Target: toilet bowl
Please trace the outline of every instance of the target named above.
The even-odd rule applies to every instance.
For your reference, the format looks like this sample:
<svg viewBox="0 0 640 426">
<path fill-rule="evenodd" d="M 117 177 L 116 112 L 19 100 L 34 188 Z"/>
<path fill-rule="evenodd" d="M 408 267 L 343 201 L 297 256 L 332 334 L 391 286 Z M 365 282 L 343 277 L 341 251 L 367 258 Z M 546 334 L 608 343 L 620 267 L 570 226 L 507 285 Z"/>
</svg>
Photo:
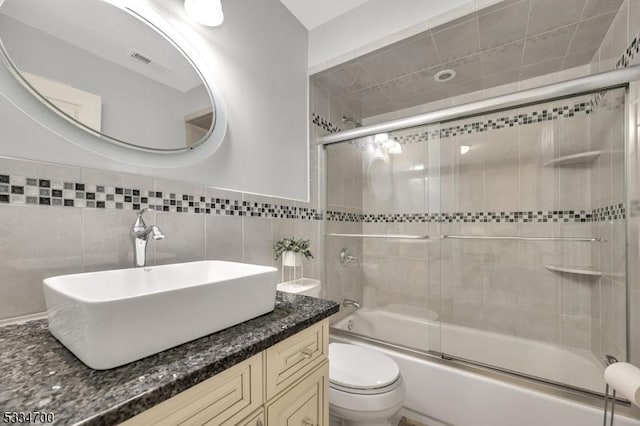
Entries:
<svg viewBox="0 0 640 426">
<path fill-rule="evenodd" d="M 398 366 L 392 359 L 377 351 L 349 344 L 331 343 L 329 347 L 330 372 L 329 395 L 330 412 L 332 423 L 344 426 L 390 426 L 392 418 L 396 415 L 402 406 L 406 392 Z"/>
</svg>

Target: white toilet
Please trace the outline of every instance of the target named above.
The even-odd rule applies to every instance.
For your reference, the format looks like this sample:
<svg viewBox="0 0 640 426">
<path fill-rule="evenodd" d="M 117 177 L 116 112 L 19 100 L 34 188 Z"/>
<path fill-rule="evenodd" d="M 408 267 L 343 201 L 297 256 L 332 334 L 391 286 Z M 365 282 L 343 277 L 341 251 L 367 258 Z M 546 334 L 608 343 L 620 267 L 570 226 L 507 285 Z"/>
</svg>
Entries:
<svg viewBox="0 0 640 426">
<path fill-rule="evenodd" d="M 330 376 L 329 395 L 331 423 L 344 426 L 390 426 L 392 419 L 402 407 L 406 392 L 398 366 L 391 358 L 375 350 L 349 344 L 335 343 L 329 343 Z"/>
<path fill-rule="evenodd" d="M 392 426 L 392 418 L 402 409 L 406 391 L 397 364 L 389 357 L 375 350 L 349 344 L 337 343 L 329 343 L 330 383 L 329 387 L 330 421 L 331 426 Z M 314 297 L 320 297 L 321 281 L 304 278 L 279 284 L 277 290 Z"/>
</svg>

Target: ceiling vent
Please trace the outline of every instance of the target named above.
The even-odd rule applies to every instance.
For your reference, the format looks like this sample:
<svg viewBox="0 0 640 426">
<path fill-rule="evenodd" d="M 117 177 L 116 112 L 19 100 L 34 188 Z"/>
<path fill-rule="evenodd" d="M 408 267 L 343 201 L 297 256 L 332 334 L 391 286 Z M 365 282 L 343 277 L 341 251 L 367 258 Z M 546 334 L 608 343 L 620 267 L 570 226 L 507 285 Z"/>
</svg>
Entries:
<svg viewBox="0 0 640 426">
<path fill-rule="evenodd" d="M 129 56 L 134 59 L 146 65 L 152 64 L 150 63 L 153 61 L 140 53 L 136 51 L 132 51 Z"/>
<path fill-rule="evenodd" d="M 157 73 L 167 73 L 171 70 L 162 64 L 137 50 L 133 50 L 129 53 L 129 57 L 139 64 L 149 68 L 146 68 L 154 71 Z"/>
</svg>

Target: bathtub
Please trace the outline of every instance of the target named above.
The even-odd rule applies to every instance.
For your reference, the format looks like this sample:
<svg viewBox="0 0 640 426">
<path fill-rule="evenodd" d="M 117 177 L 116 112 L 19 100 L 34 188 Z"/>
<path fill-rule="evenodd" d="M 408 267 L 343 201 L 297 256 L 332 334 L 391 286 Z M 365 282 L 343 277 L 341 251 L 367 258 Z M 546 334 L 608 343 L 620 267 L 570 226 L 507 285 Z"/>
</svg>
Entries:
<svg viewBox="0 0 640 426">
<path fill-rule="evenodd" d="M 467 359 L 555 382 L 568 383 L 592 392 L 603 392 L 603 368 L 592 353 L 523 338 L 438 322 L 431 312 L 419 312 L 404 315 L 397 306 L 379 309 L 363 308 L 333 324 L 331 341 L 355 344 L 372 347 L 385 353 L 399 364 L 407 389 L 406 410 L 432 425 L 479 426 L 585 426 L 602 424 L 602 409 L 557 396 L 539 389 L 546 385 L 522 386 L 513 380 L 501 380 L 493 375 L 483 374 L 426 356 L 350 335 L 352 333 L 425 352 L 430 348 L 448 353 L 456 358 Z M 640 421 L 617 414 L 615 426 L 640 426 Z"/>
</svg>

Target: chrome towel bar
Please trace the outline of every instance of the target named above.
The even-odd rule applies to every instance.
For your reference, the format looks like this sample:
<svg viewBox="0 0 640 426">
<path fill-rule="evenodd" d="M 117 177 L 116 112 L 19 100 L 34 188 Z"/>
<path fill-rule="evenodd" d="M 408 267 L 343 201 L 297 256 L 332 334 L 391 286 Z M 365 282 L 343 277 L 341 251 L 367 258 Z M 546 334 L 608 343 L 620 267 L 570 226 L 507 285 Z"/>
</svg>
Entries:
<svg viewBox="0 0 640 426">
<path fill-rule="evenodd" d="M 606 242 L 606 240 L 601 238 L 583 237 L 535 237 L 513 236 L 482 236 L 460 235 L 442 235 L 443 239 L 473 240 L 510 240 L 533 241 L 556 241 L 579 242 Z"/>
</svg>

